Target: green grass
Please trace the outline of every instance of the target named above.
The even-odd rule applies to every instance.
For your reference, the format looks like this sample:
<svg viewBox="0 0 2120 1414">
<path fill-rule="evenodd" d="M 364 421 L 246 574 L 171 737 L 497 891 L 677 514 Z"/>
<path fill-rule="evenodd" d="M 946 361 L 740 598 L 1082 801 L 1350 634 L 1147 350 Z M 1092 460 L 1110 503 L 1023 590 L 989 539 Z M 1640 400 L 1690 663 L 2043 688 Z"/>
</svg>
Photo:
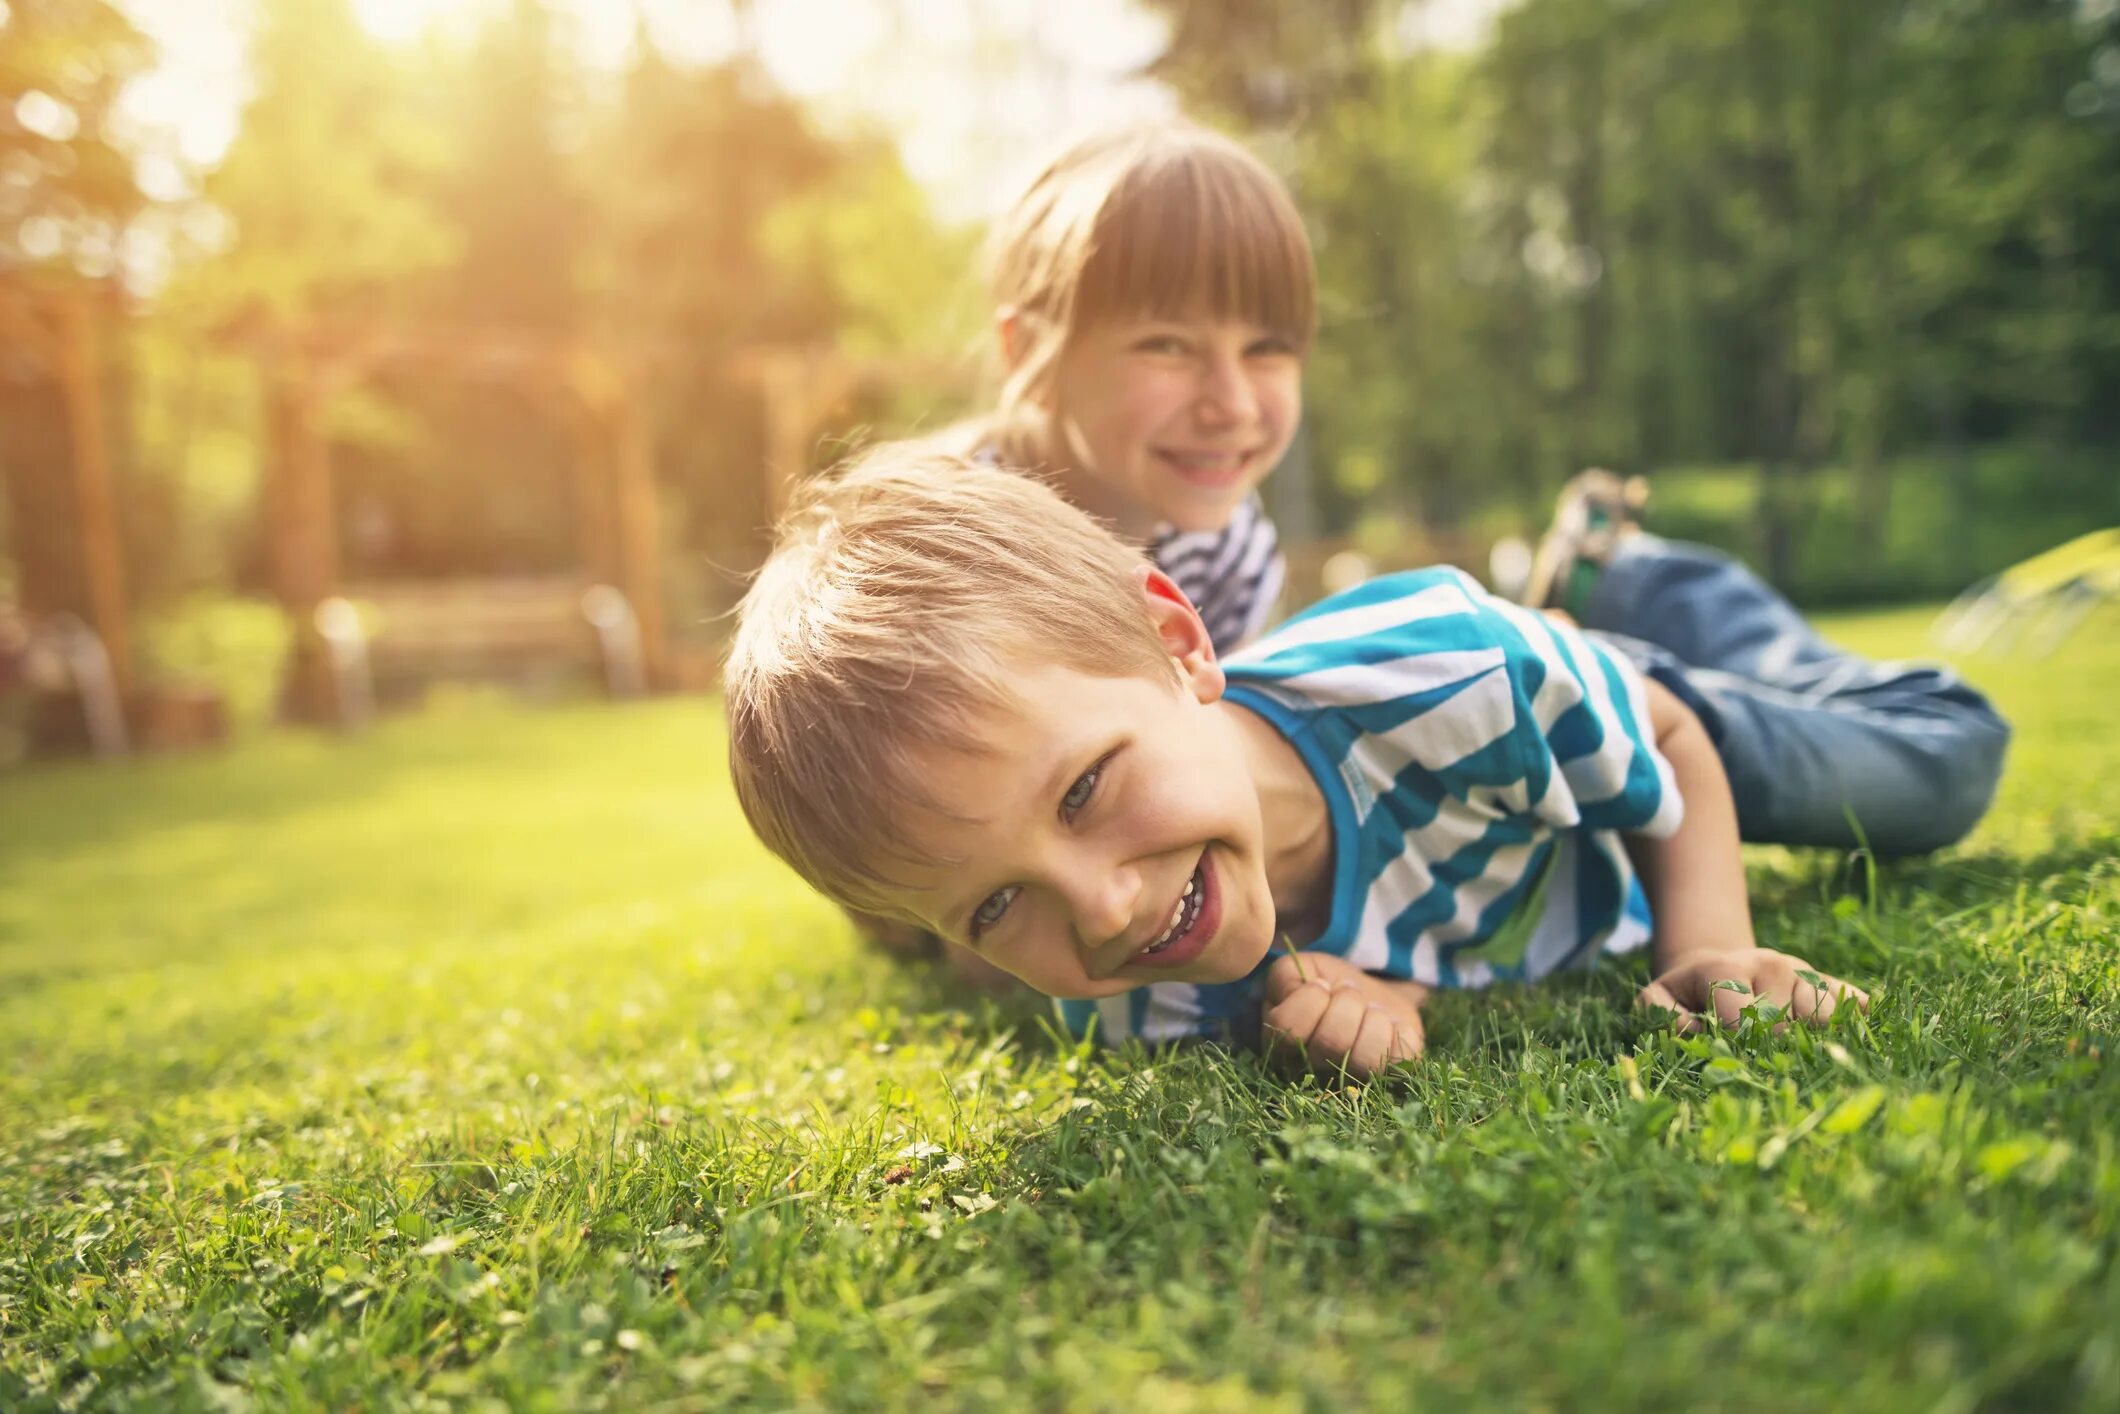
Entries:
<svg viewBox="0 0 2120 1414">
<path fill-rule="evenodd" d="M 1072 1054 L 1024 1007 L 956 1008 L 939 978 L 877 959 L 748 840 L 722 775 L 716 713 L 701 700 L 535 712 L 475 703 L 388 724 L 360 742 L 277 734 L 222 755 L 33 771 L 0 779 L 0 1407 L 379 1407 L 488 1401 L 521 1407 L 927 1406 L 1206 1409 L 1385 1407 L 2049 1409 L 2120 1403 L 2120 962 L 2120 612 L 2089 625 L 2060 663 L 1976 662 L 2022 732 L 1994 822 L 1950 855 L 1866 875 L 1837 857 L 1761 852 L 1754 871 L 1763 937 L 1878 992 L 1870 1018 L 1830 1032 L 1679 1040 L 1628 1009 L 1640 964 L 1537 990 L 1440 1001 L 1425 1062 L 1355 1092 L 1280 1081 L 1241 1056 Z M 1901 612 L 1834 625 L 1869 651 L 1920 651 L 1921 616 Z"/>
</svg>

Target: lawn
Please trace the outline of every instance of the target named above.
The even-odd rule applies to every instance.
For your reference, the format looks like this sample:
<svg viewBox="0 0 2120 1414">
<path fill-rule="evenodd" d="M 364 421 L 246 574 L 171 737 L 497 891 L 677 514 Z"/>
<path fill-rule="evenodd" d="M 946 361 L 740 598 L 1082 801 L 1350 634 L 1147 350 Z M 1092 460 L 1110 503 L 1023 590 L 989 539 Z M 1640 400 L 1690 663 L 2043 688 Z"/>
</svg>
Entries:
<svg viewBox="0 0 2120 1414">
<path fill-rule="evenodd" d="M 1753 867 L 1763 937 L 1874 990 L 1872 1013 L 1830 1032 L 1678 1039 L 1627 1007 L 1645 967 L 1436 1005 L 1426 1060 L 1359 1090 L 1283 1081 L 1242 1056 L 1080 1053 L 1055 1041 L 1034 1006 L 956 1005 L 941 978 L 864 954 L 839 919 L 750 843 L 722 774 L 718 716 L 708 701 L 528 710 L 467 698 L 351 742 L 281 733 L 218 755 L 0 777 L 0 1407 L 525 1407 L 1606 1408 L 2113 1409 L 2120 1401 L 2120 612 L 2107 612 L 2055 660 L 1982 659 L 1969 666 L 2020 724 L 2010 777 L 1992 823 L 1951 854 L 1871 872 L 1839 857 L 1760 852 Z M 1834 632 L 1870 652 L 1921 652 L 1922 614 L 1836 620 Z"/>
</svg>

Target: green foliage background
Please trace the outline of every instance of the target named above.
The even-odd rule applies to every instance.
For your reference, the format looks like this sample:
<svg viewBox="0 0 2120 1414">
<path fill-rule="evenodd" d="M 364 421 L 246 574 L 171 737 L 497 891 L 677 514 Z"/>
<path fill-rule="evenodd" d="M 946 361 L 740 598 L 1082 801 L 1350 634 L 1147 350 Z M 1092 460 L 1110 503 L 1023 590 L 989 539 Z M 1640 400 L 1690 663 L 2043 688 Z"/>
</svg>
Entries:
<svg viewBox="0 0 2120 1414">
<path fill-rule="evenodd" d="M 1645 471 L 1728 466 L 1755 489 L 1741 519 L 1686 522 L 1688 532 L 1746 549 L 1776 582 L 1807 601 L 1951 590 L 2072 533 L 2120 517 L 2113 387 L 2120 376 L 2120 247 L 2106 237 L 2120 215 L 2120 17 L 2110 5 L 2015 0 L 1925 0 L 1891 5 L 1802 0 L 1772 6 L 1537 0 L 1505 6 L 1485 43 L 1468 53 L 1410 46 L 1403 36 L 1424 7 L 1388 3 L 1200 5 L 1170 0 L 1173 43 L 1161 69 L 1181 90 L 1276 153 L 1312 218 L 1319 248 L 1324 327 L 1310 385 L 1313 485 L 1272 488 L 1287 516 L 1345 530 L 1380 512 L 1441 528 L 1536 516 L 1560 479 L 1589 464 Z M 1876 558 L 1909 508 L 1927 526 L 1920 564 Z M 1878 573 L 1866 583 L 1844 563 L 1852 545 Z"/>
<path fill-rule="evenodd" d="M 248 47 L 253 90 L 234 143 L 187 202 L 149 203 L 127 180 L 90 187 L 74 172 L 104 172 L 115 86 L 152 56 L 141 37 L 103 0 L 15 0 L 0 23 L 0 114 L 30 92 L 69 98 L 82 128 L 74 142 L 0 153 L 32 181 L 0 188 L 25 214 L 0 206 L 0 273 L 52 285 L 109 269 L 90 257 L 131 227 L 169 258 L 171 275 L 123 321 L 106 326 L 133 592 L 149 603 L 203 591 L 260 593 L 265 585 L 261 492 L 265 432 L 260 380 L 277 370 L 245 351 L 245 337 L 298 323 L 330 333 L 378 322 L 450 331 L 502 329 L 575 339 L 611 351 L 648 399 L 681 627 L 726 606 L 759 553 L 766 512 L 762 410 L 736 356 L 755 347 L 826 347 L 954 361 L 966 354 L 971 235 L 938 224 L 883 135 L 842 126 L 830 131 L 776 88 L 753 57 L 682 68 L 645 43 L 623 73 L 589 70 L 545 6 L 514 0 L 467 39 L 390 45 L 369 34 L 344 0 L 260 0 Z M 573 433 L 564 410 L 473 369 L 386 375 L 339 390 L 327 405 L 342 556 L 353 579 L 564 571 L 579 558 L 564 479 Z M 0 508 L 0 577 L 40 603 L 78 602 L 83 591 L 68 546 L 66 447 L 50 381 L 11 363 L 0 380 L 22 409 L 0 441 L 0 476 L 13 493 Z M 114 76 L 79 96 L 52 78 L 89 56 Z M 970 381 L 953 376 L 916 393 L 931 422 Z M 54 249 L 23 242 L 33 215 L 65 233 Z M 849 404 L 831 432 L 880 409 Z"/>
<path fill-rule="evenodd" d="M 1324 312 L 1303 452 L 1267 489 L 1292 536 L 1397 536 L 1411 556 L 1537 524 L 1558 482 L 1585 464 L 1672 474 L 1671 529 L 1742 551 L 1803 603 L 1942 594 L 2078 531 L 2120 520 L 2120 252 L 2120 11 L 2103 0 L 1794 0 L 1768 7 L 1633 0 L 1518 0 L 1471 49 L 1421 44 L 1422 0 L 1138 0 L 1166 29 L 1152 73 L 1199 115 L 1238 131 L 1287 176 L 1315 232 Z M 135 187 L 112 104 L 153 48 L 108 0 L 12 0 L 0 39 L 0 266 L 18 280 L 108 276 L 128 240 L 162 252 L 171 271 L 113 344 L 111 376 L 134 592 L 145 601 L 261 589 L 259 369 L 229 337 L 289 318 L 336 326 L 377 318 L 575 335 L 621 351 L 650 398 L 680 625 L 708 624 L 758 557 L 766 512 L 764 412 L 741 356 L 764 345 L 901 357 L 899 374 L 829 410 L 811 459 L 825 462 L 854 440 L 943 423 L 975 397 L 983 317 L 971 263 L 977 233 L 939 221 L 881 133 L 819 121 L 751 56 L 685 65 L 644 42 L 619 74 L 586 66 L 563 15 L 534 0 L 492 7 L 482 27 L 407 45 L 374 39 L 342 0 L 258 0 L 248 53 L 254 89 L 234 144 L 187 201 L 150 201 Z M 476 376 L 393 376 L 341 390 L 329 406 L 344 556 L 355 579 L 553 570 L 577 556 L 563 479 L 569 432 L 556 408 Z M 81 597 L 64 530 L 62 436 L 49 389 L 12 364 L 0 381 L 0 524 L 13 523 L 11 580 L 45 603 Z M 1705 469 L 1726 491 L 1695 497 Z"/>
</svg>

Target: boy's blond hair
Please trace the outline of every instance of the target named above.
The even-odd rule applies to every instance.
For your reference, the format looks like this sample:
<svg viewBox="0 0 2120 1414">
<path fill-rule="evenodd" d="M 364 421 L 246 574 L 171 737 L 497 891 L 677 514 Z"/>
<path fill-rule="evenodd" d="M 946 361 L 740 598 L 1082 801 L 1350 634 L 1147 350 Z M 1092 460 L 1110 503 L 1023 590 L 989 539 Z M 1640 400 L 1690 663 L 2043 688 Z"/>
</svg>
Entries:
<svg viewBox="0 0 2120 1414">
<path fill-rule="evenodd" d="M 993 308 L 1014 312 L 1019 345 L 986 433 L 1011 465 L 1036 465 L 1052 459 L 1044 413 L 1062 356 L 1072 340 L 1101 320 L 1147 316 L 1240 318 L 1274 331 L 1306 355 L 1315 332 L 1315 269 L 1307 235 L 1288 189 L 1259 159 L 1233 140 L 1187 122 L 1171 121 L 1115 129 L 1075 142 L 1047 165 L 992 227 L 985 256 Z"/>
<path fill-rule="evenodd" d="M 1104 677 L 1176 675 L 1139 590 L 1142 556 L 1042 483 L 919 443 L 885 445 L 803 488 L 780 527 L 776 548 L 744 599 L 724 674 L 732 774 L 741 807 L 763 842 L 821 892 L 852 909 L 902 918 L 888 897 L 892 864 L 936 865 L 907 844 L 913 809 L 940 810 L 918 775 L 922 749 L 977 750 L 980 719 L 1016 698 L 1012 682 L 1026 668 L 1048 663 Z"/>
</svg>

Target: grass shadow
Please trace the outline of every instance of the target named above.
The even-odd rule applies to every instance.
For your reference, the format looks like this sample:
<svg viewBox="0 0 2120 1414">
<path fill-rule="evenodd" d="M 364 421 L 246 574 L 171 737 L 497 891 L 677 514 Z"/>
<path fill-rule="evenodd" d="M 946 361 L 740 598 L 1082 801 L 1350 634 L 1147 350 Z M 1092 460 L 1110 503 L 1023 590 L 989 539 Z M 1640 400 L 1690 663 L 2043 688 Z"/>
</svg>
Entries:
<svg viewBox="0 0 2120 1414">
<path fill-rule="evenodd" d="M 2049 893 L 2076 880 L 2087 881 L 2120 871 L 2120 831 L 2098 827 L 2056 840 L 2029 854 L 1996 847 L 1949 851 L 1906 859 L 1878 861 L 1874 868 L 1879 907 L 1918 895 L 1933 899 L 1949 912 L 2013 896 L 2020 887 L 2032 886 Z M 1755 914 L 1815 909 L 1828 913 L 1841 897 L 1867 901 L 1871 887 L 1871 868 L 1861 852 L 1808 851 L 1790 854 L 1788 867 L 1752 871 L 1751 897 Z"/>
</svg>

